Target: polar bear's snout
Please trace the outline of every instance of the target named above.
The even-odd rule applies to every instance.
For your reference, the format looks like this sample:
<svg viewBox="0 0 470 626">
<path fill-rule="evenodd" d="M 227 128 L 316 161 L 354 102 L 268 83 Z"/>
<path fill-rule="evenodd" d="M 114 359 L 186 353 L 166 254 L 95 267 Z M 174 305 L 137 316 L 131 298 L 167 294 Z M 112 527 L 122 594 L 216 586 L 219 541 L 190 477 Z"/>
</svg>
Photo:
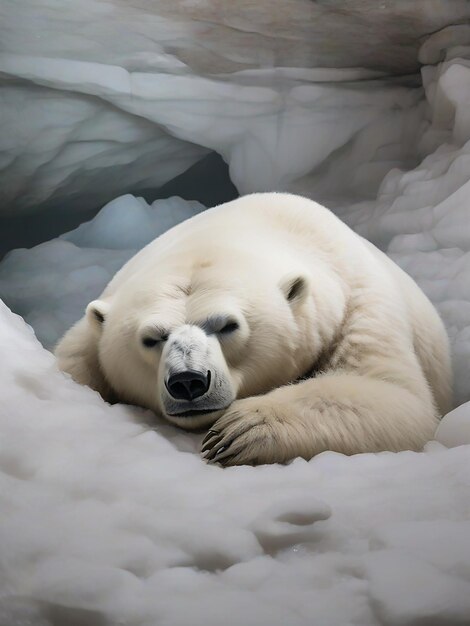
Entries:
<svg viewBox="0 0 470 626">
<path fill-rule="evenodd" d="M 172 397 L 177 400 L 185 400 L 192 401 L 204 395 L 209 390 L 211 378 L 211 373 L 209 369 L 205 372 L 200 372 L 192 370 L 186 370 L 171 374 L 165 382 L 165 386 Z"/>
<path fill-rule="evenodd" d="M 198 326 L 186 324 L 170 334 L 163 351 L 159 369 L 160 385 L 160 398 L 164 414 L 168 419 L 181 425 L 183 419 L 186 428 L 190 417 L 193 426 L 198 427 L 202 422 L 207 423 L 215 420 L 217 412 L 229 407 L 235 398 L 236 392 L 233 386 L 227 365 L 217 339 L 207 334 Z"/>
</svg>

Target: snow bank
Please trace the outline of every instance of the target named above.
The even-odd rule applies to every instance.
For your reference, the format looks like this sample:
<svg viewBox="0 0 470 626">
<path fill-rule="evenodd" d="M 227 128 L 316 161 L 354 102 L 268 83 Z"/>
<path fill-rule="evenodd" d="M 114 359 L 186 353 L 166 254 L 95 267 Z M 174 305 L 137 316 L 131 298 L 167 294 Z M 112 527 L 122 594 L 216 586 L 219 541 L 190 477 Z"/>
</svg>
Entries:
<svg viewBox="0 0 470 626">
<path fill-rule="evenodd" d="M 24 322 L 2 305 L 0 311 L 2 410 L 0 414 L 0 508 L 3 514 L 0 526 L 0 623 L 10 626 L 25 624 L 36 626 L 124 624 L 143 625 L 227 625 L 394 624 L 465 624 L 470 613 L 470 524 L 468 516 L 470 445 L 449 449 L 435 442 L 423 453 L 360 455 L 350 458 L 327 452 L 308 462 L 297 460 L 290 465 L 222 469 L 206 465 L 196 453 L 200 438 L 183 433 L 132 407 L 106 405 L 95 392 L 77 385 L 57 370 L 53 357 L 42 348 Z M 145 427 L 145 419 L 152 420 L 153 428 Z"/>
</svg>

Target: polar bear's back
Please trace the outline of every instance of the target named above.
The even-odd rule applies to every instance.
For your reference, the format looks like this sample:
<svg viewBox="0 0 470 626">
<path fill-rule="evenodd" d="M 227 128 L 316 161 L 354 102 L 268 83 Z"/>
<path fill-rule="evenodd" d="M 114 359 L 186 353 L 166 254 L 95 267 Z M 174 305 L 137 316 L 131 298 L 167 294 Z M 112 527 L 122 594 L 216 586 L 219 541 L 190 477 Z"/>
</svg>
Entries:
<svg viewBox="0 0 470 626">
<path fill-rule="evenodd" d="M 394 278 L 404 301 L 408 314 L 413 335 L 413 346 L 426 378 L 433 392 L 435 400 L 441 415 L 447 413 L 452 407 L 452 397 L 451 366 L 448 336 L 443 323 L 435 308 L 411 277 L 407 274 L 386 255 L 369 242 L 364 240 L 365 245 L 370 249 L 379 262 L 383 264 Z"/>
</svg>

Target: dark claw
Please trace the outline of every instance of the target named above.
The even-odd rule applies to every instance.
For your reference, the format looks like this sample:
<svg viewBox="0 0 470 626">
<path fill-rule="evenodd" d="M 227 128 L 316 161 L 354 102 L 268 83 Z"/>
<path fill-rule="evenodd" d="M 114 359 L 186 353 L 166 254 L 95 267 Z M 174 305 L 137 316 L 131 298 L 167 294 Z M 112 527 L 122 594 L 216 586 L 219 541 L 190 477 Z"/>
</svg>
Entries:
<svg viewBox="0 0 470 626">
<path fill-rule="evenodd" d="M 204 457 L 206 461 L 207 460 L 213 460 L 217 454 L 217 452 L 218 448 L 212 448 L 206 452 Z"/>
<path fill-rule="evenodd" d="M 225 445 L 221 446 L 219 444 L 215 444 L 207 453 L 205 457 L 205 458 L 209 460 L 215 459 L 218 455 L 223 453 L 230 446 L 230 442 Z"/>
<path fill-rule="evenodd" d="M 212 459 L 208 460 L 208 463 L 214 465 L 214 464 L 218 464 L 222 466 L 223 467 L 225 467 L 229 460 L 235 457 L 237 455 L 229 454 L 231 455 L 224 456 L 221 458 L 216 457 Z"/>
<path fill-rule="evenodd" d="M 202 443 L 203 445 L 211 438 L 216 435 L 220 435 L 219 431 L 211 429 L 212 430 L 209 430 L 204 438 Z"/>
<path fill-rule="evenodd" d="M 204 452 L 208 450 L 213 448 L 217 441 L 218 440 L 220 440 L 220 436 L 215 436 L 209 439 L 206 438 L 202 443 L 201 453 L 202 452 Z"/>
<path fill-rule="evenodd" d="M 231 459 L 238 455 L 233 453 L 225 447 L 221 447 L 223 448 L 218 448 L 216 452 L 212 450 L 203 455 L 203 460 L 212 465 L 218 464 L 224 467 L 230 459 Z"/>
<path fill-rule="evenodd" d="M 231 448 L 229 443 L 229 445 L 219 448 L 214 458 L 215 463 L 220 461 L 220 460 L 229 458 L 233 456 L 234 456 L 234 452 Z"/>
</svg>

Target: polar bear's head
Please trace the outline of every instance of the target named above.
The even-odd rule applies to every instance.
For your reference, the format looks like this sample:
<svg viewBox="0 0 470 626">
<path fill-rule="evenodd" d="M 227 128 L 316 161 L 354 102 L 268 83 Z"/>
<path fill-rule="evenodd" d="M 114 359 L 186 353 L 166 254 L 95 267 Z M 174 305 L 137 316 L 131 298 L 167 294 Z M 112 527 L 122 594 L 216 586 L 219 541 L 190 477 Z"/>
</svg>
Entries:
<svg viewBox="0 0 470 626">
<path fill-rule="evenodd" d="M 181 255 L 164 259 L 163 263 L 137 271 L 111 295 L 89 303 L 85 320 L 93 334 L 100 368 L 107 382 L 121 400 L 147 407 L 182 427 L 189 429 L 206 427 L 214 422 L 236 398 L 265 393 L 274 388 L 296 380 L 309 370 L 321 347 L 315 323 L 315 304 L 311 291 L 311 279 L 302 267 L 287 264 L 280 257 L 270 258 L 260 253 L 241 253 L 224 249 L 187 254 L 182 262 Z"/>
</svg>

